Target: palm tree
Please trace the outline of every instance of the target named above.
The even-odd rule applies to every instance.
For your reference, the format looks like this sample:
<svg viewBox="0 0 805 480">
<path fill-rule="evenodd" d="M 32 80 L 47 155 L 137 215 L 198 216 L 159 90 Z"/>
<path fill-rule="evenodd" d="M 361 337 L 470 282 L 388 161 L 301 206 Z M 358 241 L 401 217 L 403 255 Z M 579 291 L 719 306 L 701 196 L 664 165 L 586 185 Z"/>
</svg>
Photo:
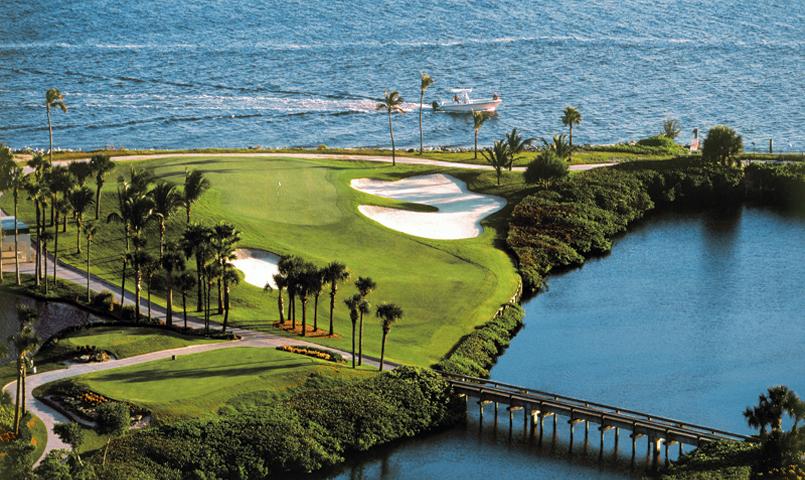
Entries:
<svg viewBox="0 0 805 480">
<path fill-rule="evenodd" d="M 170 328 L 173 324 L 173 292 L 175 283 L 177 283 L 176 274 L 184 274 L 185 266 L 185 258 L 178 244 L 174 243 L 169 243 L 166 250 L 160 254 L 160 262 L 165 274 L 166 298 L 166 325 Z"/>
<path fill-rule="evenodd" d="M 754 407 L 747 407 L 744 414 L 750 427 L 758 428 L 761 436 L 767 436 L 767 427 L 771 427 L 772 432 L 782 432 L 783 415 L 788 413 L 795 421 L 792 430 L 796 429 L 799 421 L 805 412 L 805 406 L 794 391 L 783 385 L 779 385 L 768 388 L 766 393 L 759 395 L 758 405 Z"/>
<path fill-rule="evenodd" d="M 227 281 L 234 277 L 228 273 L 233 267 L 231 261 L 235 259 L 235 251 L 236 245 L 240 240 L 240 234 L 233 225 L 220 223 L 212 229 L 211 245 L 219 271 L 218 280 L 219 314 L 224 313 L 226 300 L 225 297 L 228 290 Z M 224 328 L 224 332 L 226 328 L 226 319 L 225 317 Z"/>
<path fill-rule="evenodd" d="M 35 210 L 36 248 L 35 285 L 38 287 L 42 278 L 42 249 L 43 239 L 42 235 L 44 230 L 43 225 L 43 214 L 49 194 L 47 187 L 40 174 L 35 170 L 34 174 L 29 178 L 25 186 L 28 194 L 28 198 L 34 202 Z"/>
<path fill-rule="evenodd" d="M 569 143 L 572 148 L 573 142 L 573 126 L 582 122 L 582 117 L 579 111 L 573 107 L 567 106 L 564 110 L 562 120 L 563 125 L 569 127 Z"/>
<path fill-rule="evenodd" d="M 567 140 L 567 136 L 564 134 L 561 134 L 552 136 L 552 142 L 550 143 L 543 139 L 541 140 L 546 148 L 553 151 L 560 159 L 569 159 L 574 148 Z"/>
<path fill-rule="evenodd" d="M 515 156 L 526 150 L 526 147 L 532 145 L 535 139 L 533 138 L 523 138 L 516 128 L 513 128 L 512 131 L 505 136 L 505 142 L 510 155 L 508 169 L 510 172 L 512 169 Z"/>
<path fill-rule="evenodd" d="M 500 186 L 500 179 L 503 169 L 506 168 L 509 163 L 509 151 L 505 142 L 499 140 L 494 142 L 493 148 L 486 148 L 482 153 L 487 162 L 495 169 L 497 180 L 497 185 Z"/>
<path fill-rule="evenodd" d="M 392 113 L 404 113 L 402 106 L 404 101 L 397 90 L 384 92 L 384 100 L 376 105 L 376 110 L 385 110 L 388 115 L 389 130 L 392 147 L 393 166 L 396 166 L 396 149 L 394 137 L 392 118 Z"/>
<path fill-rule="evenodd" d="M 66 167 L 60 166 L 54 167 L 47 170 L 44 177 L 48 185 L 51 196 L 51 224 L 58 226 L 59 223 L 58 218 L 54 218 L 54 210 L 56 206 L 56 200 L 60 198 L 59 194 L 63 199 L 74 186 L 74 180 Z"/>
<path fill-rule="evenodd" d="M 58 108 L 67 113 L 68 108 L 64 101 L 64 96 L 57 88 L 49 88 L 46 93 L 46 100 L 45 104 L 47 113 L 48 126 L 49 132 L 49 162 L 52 163 L 53 159 L 53 133 L 51 117 L 51 108 Z"/>
<path fill-rule="evenodd" d="M 338 288 L 338 284 L 348 280 L 350 275 L 346 266 L 342 263 L 335 261 L 324 267 L 324 281 L 330 283 L 330 301 L 329 324 L 329 334 L 330 336 L 334 335 L 333 318 L 333 314 L 336 296 Z"/>
<path fill-rule="evenodd" d="M 681 129 L 679 121 L 672 118 L 668 118 L 663 121 L 663 130 L 662 135 L 663 135 L 669 138 L 674 139 L 681 133 Z"/>
<path fill-rule="evenodd" d="M 222 330 L 225 334 L 228 324 L 228 320 L 230 309 L 230 293 L 231 287 L 238 284 L 240 280 L 236 270 L 231 265 L 223 271 L 224 294 L 224 318 L 222 326 Z"/>
<path fill-rule="evenodd" d="M 287 287 L 287 278 L 283 275 L 279 273 L 273 274 L 273 279 L 277 288 L 278 298 L 279 323 L 280 327 L 284 325 L 285 321 L 284 316 L 284 308 L 283 295 L 282 291 Z M 264 287 L 264 292 L 269 292 L 274 290 L 270 283 L 267 282 Z"/>
<path fill-rule="evenodd" d="M 397 304 L 383 303 L 377 307 L 376 316 L 382 320 L 382 334 L 381 353 L 379 370 L 382 371 L 384 366 L 385 346 L 387 337 L 392 325 L 397 321 L 403 317 L 403 310 Z"/>
<path fill-rule="evenodd" d="M 15 220 L 14 227 L 14 240 L 15 262 L 15 268 L 16 286 L 21 284 L 20 274 L 18 237 L 19 235 L 17 218 L 18 214 L 19 193 L 26 185 L 26 178 L 21 167 L 17 165 L 11 160 L 11 165 L 7 172 L 12 193 L 13 201 L 13 216 Z"/>
<path fill-rule="evenodd" d="M 376 289 L 377 286 L 371 277 L 360 277 L 355 281 L 355 286 L 358 290 L 362 301 L 365 300 L 372 291 Z M 365 312 L 361 311 L 359 321 L 358 361 L 358 365 L 362 365 L 362 347 L 363 325 L 363 315 Z"/>
<path fill-rule="evenodd" d="M 85 224 L 82 230 L 86 239 L 86 300 L 89 304 L 91 300 L 90 281 L 90 260 L 91 258 L 90 253 L 92 240 L 97 232 L 97 228 L 94 221 L 90 221 Z"/>
<path fill-rule="evenodd" d="M 96 186 L 95 207 L 95 219 L 98 220 L 99 218 L 101 206 L 101 192 L 107 176 L 114 168 L 114 163 L 108 155 L 98 154 L 92 157 L 90 161 L 90 165 L 95 177 Z"/>
<path fill-rule="evenodd" d="M 143 264 L 142 268 L 146 286 L 147 296 L 147 318 L 149 322 L 152 320 L 152 301 L 151 297 L 152 289 L 152 284 L 154 276 L 161 268 L 161 263 L 159 258 L 155 258 L 149 254 L 146 260 Z"/>
<path fill-rule="evenodd" d="M 67 199 L 73 211 L 76 228 L 76 253 L 81 254 L 80 239 L 83 223 L 83 218 L 86 211 L 89 208 L 94 204 L 94 195 L 91 189 L 85 186 L 83 186 L 69 192 Z"/>
<path fill-rule="evenodd" d="M 359 315 L 358 309 L 362 301 L 360 294 L 357 293 L 343 301 L 348 308 L 350 313 L 350 318 L 352 326 L 352 351 L 351 349 L 352 357 L 352 368 L 356 368 L 356 354 L 355 341 L 356 325 Z"/>
<path fill-rule="evenodd" d="M 196 269 L 197 300 L 196 305 L 196 311 L 202 311 L 203 299 L 203 285 L 201 279 L 204 260 L 203 254 L 205 245 L 209 242 L 212 233 L 211 228 L 195 223 L 188 226 L 182 236 L 181 245 L 187 258 L 193 255 L 195 259 Z"/>
<path fill-rule="evenodd" d="M 161 259 L 164 252 L 164 242 L 166 230 L 166 223 L 176 210 L 182 203 L 182 198 L 175 185 L 168 182 L 160 182 L 152 188 L 149 194 L 154 204 L 154 214 L 159 223 L 159 255 Z"/>
<path fill-rule="evenodd" d="M 41 240 L 41 247 L 42 251 L 41 256 L 43 260 L 42 273 L 42 279 L 44 283 L 45 291 L 45 295 L 47 296 L 49 292 L 49 283 L 47 274 L 48 264 L 48 253 L 47 246 L 49 241 L 53 240 L 53 236 L 48 230 L 43 228 L 40 234 Z"/>
<path fill-rule="evenodd" d="M 420 95 L 419 119 L 420 141 L 420 154 L 423 154 L 423 108 L 424 96 L 427 89 L 432 85 L 434 81 L 432 77 L 426 72 L 421 72 Z"/>
<path fill-rule="evenodd" d="M 196 287 L 196 279 L 191 272 L 185 270 L 179 275 L 175 282 L 175 288 L 178 289 L 182 297 L 182 307 L 184 324 L 184 328 L 187 329 L 187 319 L 186 296 Z"/>
<path fill-rule="evenodd" d="M 140 305 L 143 274 L 149 263 L 154 259 L 147 252 L 143 251 L 144 241 L 139 238 L 133 240 L 135 250 L 127 255 L 128 263 L 131 264 L 134 271 L 135 293 L 135 321 L 139 322 L 141 315 Z"/>
<path fill-rule="evenodd" d="M 474 159 L 477 159 L 478 147 L 478 138 L 479 132 L 481 128 L 485 122 L 489 117 L 489 115 L 483 112 L 477 111 L 472 111 L 473 119 L 474 143 Z"/>
<path fill-rule="evenodd" d="M 14 429 L 15 435 L 19 436 L 22 417 L 26 414 L 25 398 L 26 396 L 26 380 L 28 368 L 32 365 L 33 360 L 33 356 L 38 345 L 38 340 L 33 325 L 36 315 L 35 311 L 29 307 L 22 305 L 17 305 L 17 313 L 20 327 L 17 333 L 10 339 L 17 353 L 17 370 L 16 395 L 14 425 Z"/>
<path fill-rule="evenodd" d="M 183 204 L 186 210 L 186 220 L 188 224 L 190 223 L 192 206 L 203 194 L 206 190 L 210 188 L 211 184 L 201 171 L 185 171 L 185 179 L 184 188 L 182 192 L 183 200 L 182 198 Z"/>
<path fill-rule="evenodd" d="M 292 321 L 292 329 L 295 330 L 295 322 L 296 318 L 295 311 L 295 299 L 298 288 L 300 273 L 305 262 L 300 257 L 294 256 L 283 256 L 278 263 L 278 268 L 280 275 L 284 276 L 285 280 L 285 287 L 288 292 L 289 299 L 288 312 L 287 317 Z"/>
</svg>

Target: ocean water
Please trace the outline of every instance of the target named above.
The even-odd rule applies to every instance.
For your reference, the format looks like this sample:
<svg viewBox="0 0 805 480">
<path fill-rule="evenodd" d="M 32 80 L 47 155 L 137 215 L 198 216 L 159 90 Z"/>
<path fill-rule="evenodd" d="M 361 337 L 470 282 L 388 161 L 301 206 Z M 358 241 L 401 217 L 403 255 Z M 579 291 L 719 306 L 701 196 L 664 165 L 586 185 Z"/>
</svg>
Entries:
<svg viewBox="0 0 805 480">
<path fill-rule="evenodd" d="M 387 119 L 373 107 L 386 88 L 399 89 L 411 112 L 395 120 L 398 145 L 410 148 L 418 143 L 419 72 L 428 71 L 436 80 L 425 101 L 449 98 L 449 87 L 472 86 L 478 98 L 497 92 L 505 99 L 498 115 L 484 126 L 480 139 L 486 143 L 514 126 L 537 138 L 557 133 L 563 128 L 559 119 L 564 105 L 577 105 L 585 118 L 574 133 L 577 143 L 606 143 L 635 139 L 658 132 L 664 117 L 679 118 L 687 141 L 694 126 L 704 130 L 716 123 L 732 124 L 744 137 L 747 149 L 763 149 L 771 136 L 780 150 L 805 150 L 805 1 L 650 2 L 646 1 L 436 1 L 383 2 L 374 0 L 253 2 L 169 0 L 59 2 L 51 0 L 2 0 L 0 8 L 0 141 L 19 147 L 47 147 L 47 132 L 43 101 L 45 89 L 56 86 L 65 93 L 70 112 L 54 114 L 56 147 L 85 149 L 112 145 L 133 148 L 167 147 L 314 146 L 387 146 Z M 471 118 L 425 111 L 426 143 L 435 146 L 460 146 L 472 143 Z"/>
</svg>

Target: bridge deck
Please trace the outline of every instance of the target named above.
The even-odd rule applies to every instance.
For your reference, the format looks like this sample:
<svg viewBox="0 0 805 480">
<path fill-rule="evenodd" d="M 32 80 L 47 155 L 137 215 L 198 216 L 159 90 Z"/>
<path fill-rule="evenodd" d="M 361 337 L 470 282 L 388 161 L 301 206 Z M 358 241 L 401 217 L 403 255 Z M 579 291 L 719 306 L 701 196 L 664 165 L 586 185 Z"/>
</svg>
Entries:
<svg viewBox="0 0 805 480">
<path fill-rule="evenodd" d="M 619 407 L 580 399 L 475 377 L 450 374 L 444 374 L 456 392 L 476 397 L 482 400 L 506 404 L 512 407 L 521 407 L 536 412 L 566 416 L 571 420 L 586 421 L 599 424 L 603 428 L 621 428 L 630 430 L 636 435 L 646 435 L 653 439 L 661 439 L 667 443 L 677 442 L 692 445 L 698 445 L 706 441 L 719 441 L 723 440 L 738 441 L 752 440 L 750 436 Z"/>
</svg>

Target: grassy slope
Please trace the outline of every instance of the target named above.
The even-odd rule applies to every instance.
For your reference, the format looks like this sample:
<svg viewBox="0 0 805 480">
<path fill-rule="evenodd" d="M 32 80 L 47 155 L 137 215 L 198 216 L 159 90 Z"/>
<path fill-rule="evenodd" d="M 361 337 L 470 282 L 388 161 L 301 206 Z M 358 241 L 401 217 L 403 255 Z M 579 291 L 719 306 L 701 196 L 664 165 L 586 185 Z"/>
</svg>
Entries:
<svg viewBox="0 0 805 480">
<path fill-rule="evenodd" d="M 102 350 L 110 351 L 118 358 L 130 357 L 155 351 L 177 348 L 196 344 L 215 343 L 216 341 L 202 338 L 185 336 L 174 332 L 145 328 L 98 327 L 78 332 L 58 341 L 58 345 L 62 348 L 72 349 L 76 347 L 90 345 Z"/>
<path fill-rule="evenodd" d="M 365 370 L 353 370 L 344 364 L 338 365 L 268 348 L 239 347 L 176 357 L 175 361 L 167 359 L 114 370 L 86 375 L 76 381 L 110 398 L 124 399 L 152 410 L 157 417 L 196 417 L 214 414 L 221 406 L 241 395 L 250 394 L 268 399 L 304 382 L 305 378 L 313 372 L 349 378 L 370 376 L 372 372 Z"/>
<path fill-rule="evenodd" d="M 397 202 L 367 195 L 349 188 L 349 179 L 363 177 L 391 179 L 438 170 L 415 166 L 393 166 L 374 163 L 273 159 L 231 158 L 162 159 L 135 163 L 154 170 L 159 177 L 177 183 L 182 181 L 185 168 L 204 170 L 214 186 L 193 210 L 194 220 L 210 223 L 226 221 L 234 224 L 243 232 L 241 246 L 260 248 L 282 254 L 299 254 L 321 265 L 336 259 L 348 264 L 354 275 L 372 276 L 380 286 L 370 299 L 373 304 L 389 301 L 401 304 L 406 316 L 391 332 L 387 354 L 390 359 L 420 365 L 431 365 L 448 351 L 463 334 L 487 320 L 501 302 L 506 301 L 516 288 L 517 278 L 511 259 L 501 250 L 492 248 L 501 232 L 505 211 L 487 220 L 485 233 L 476 239 L 456 241 L 433 241 L 403 235 L 374 223 L 358 213 L 356 208 L 359 203 L 403 206 Z M 277 319 L 276 294 L 265 294 L 258 288 L 243 283 L 233 290 L 232 320 L 247 327 L 274 329 L 269 325 Z M 93 248 L 93 272 L 118 284 L 122 243 L 121 226 L 102 223 Z M 474 190 L 507 196 L 513 205 L 522 195 L 523 186 L 520 174 L 506 174 L 501 188 L 495 186 L 493 172 L 451 171 L 450 173 L 465 179 Z M 355 291 L 350 285 L 341 288 L 336 307 L 336 328 L 341 337 L 312 339 L 320 343 L 348 349 L 348 318 L 341 300 Z M 373 315 L 366 320 L 364 351 L 370 355 L 379 355 L 380 327 Z M 115 178 L 129 169 L 133 162 L 120 165 L 111 175 L 104 192 L 102 219 L 114 207 Z M 74 228 L 71 224 L 60 242 L 66 260 L 83 267 L 83 257 L 74 256 L 75 242 Z M 168 227 L 175 236 L 185 227 L 181 212 Z M 31 220 L 32 207 L 25 201 L 20 210 L 21 217 Z M 326 317 L 328 297 L 324 295 L 320 303 L 320 321 Z M 150 246 L 156 247 L 156 227 L 148 234 Z"/>
</svg>

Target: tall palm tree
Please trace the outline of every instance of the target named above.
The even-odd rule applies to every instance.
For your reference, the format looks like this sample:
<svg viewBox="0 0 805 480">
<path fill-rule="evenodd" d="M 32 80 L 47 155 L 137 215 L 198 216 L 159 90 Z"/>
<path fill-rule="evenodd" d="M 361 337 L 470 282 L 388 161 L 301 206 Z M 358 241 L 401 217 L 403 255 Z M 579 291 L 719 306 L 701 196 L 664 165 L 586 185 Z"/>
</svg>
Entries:
<svg viewBox="0 0 805 480">
<path fill-rule="evenodd" d="M 350 313 L 350 317 L 352 328 L 352 347 L 351 351 L 352 357 L 352 368 L 356 368 L 356 349 L 355 344 L 356 330 L 356 326 L 359 316 L 359 306 L 362 301 L 360 294 L 357 293 L 343 301 L 348 308 Z"/>
<path fill-rule="evenodd" d="M 186 301 L 187 295 L 196 287 L 196 279 L 191 272 L 185 270 L 175 279 L 175 288 L 180 292 L 182 299 L 182 309 L 184 324 L 184 328 L 187 329 L 187 314 Z"/>
<path fill-rule="evenodd" d="M 41 240 L 41 249 L 42 251 L 41 256 L 43 261 L 42 272 L 42 280 L 44 284 L 45 295 L 47 296 L 49 292 L 49 282 L 47 274 L 48 266 L 48 248 L 47 246 L 49 241 L 53 240 L 53 236 L 48 230 L 43 228 L 40 234 Z"/>
<path fill-rule="evenodd" d="M 396 166 L 396 148 L 395 144 L 392 117 L 392 113 L 405 113 L 402 106 L 404 101 L 397 90 L 387 91 L 384 92 L 384 100 L 377 103 L 376 108 L 378 110 L 385 110 L 388 115 L 389 130 L 392 147 L 393 166 Z"/>
<path fill-rule="evenodd" d="M 792 429 L 797 429 L 798 423 L 805 412 L 805 406 L 794 391 L 783 385 L 779 385 L 768 388 L 766 393 L 759 395 L 758 405 L 754 407 L 747 407 L 743 413 L 750 427 L 758 428 L 761 436 L 766 436 L 768 426 L 772 432 L 782 432 L 783 415 L 787 414 L 796 420 Z"/>
<path fill-rule="evenodd" d="M 35 311 L 29 307 L 22 305 L 17 305 L 17 312 L 19 323 L 19 331 L 10 339 L 17 353 L 17 374 L 15 407 L 14 426 L 14 431 L 16 435 L 20 434 L 21 421 L 26 412 L 25 400 L 26 394 L 26 382 L 27 372 L 32 363 L 34 354 L 38 344 L 38 340 L 33 325 L 36 315 Z"/>
<path fill-rule="evenodd" d="M 181 275 L 184 271 L 186 266 L 185 262 L 185 258 L 182 251 L 177 243 L 169 243 L 165 251 L 161 252 L 160 262 L 165 275 L 166 299 L 166 325 L 169 327 L 173 325 L 173 296 L 174 286 L 177 282 L 176 278 L 177 274 Z"/>
<path fill-rule="evenodd" d="M 329 323 L 329 334 L 330 336 L 334 335 L 333 318 L 333 314 L 335 303 L 335 298 L 337 294 L 339 284 L 349 279 L 350 274 L 346 266 L 342 263 L 335 261 L 325 266 L 324 271 L 324 281 L 330 283 L 330 300 Z"/>
<path fill-rule="evenodd" d="M 94 221 L 89 221 L 83 226 L 82 231 L 86 239 L 86 266 L 85 270 L 86 274 L 86 300 L 88 303 L 91 301 L 90 280 L 91 244 L 97 232 L 97 228 Z"/>
<path fill-rule="evenodd" d="M 420 142 L 420 154 L 423 154 L 423 108 L 424 96 L 427 89 L 432 85 L 434 81 L 432 77 L 426 72 L 422 72 L 420 80 L 420 95 L 419 118 Z"/>
<path fill-rule="evenodd" d="M 280 274 L 285 277 L 286 283 L 285 287 L 288 292 L 289 301 L 287 318 L 291 320 L 292 324 L 292 329 L 295 330 L 295 322 L 296 318 L 295 311 L 295 298 L 297 294 L 300 273 L 303 269 L 304 264 L 304 260 L 296 256 L 283 256 L 278 263 L 278 270 Z"/>
<path fill-rule="evenodd" d="M 479 132 L 481 128 L 485 122 L 489 117 L 489 115 L 483 112 L 477 111 L 473 111 L 473 120 L 474 142 L 474 159 L 477 159 L 478 149 L 478 138 Z"/>
<path fill-rule="evenodd" d="M 525 151 L 528 146 L 532 145 L 535 139 L 533 138 L 524 138 L 515 127 L 505 137 L 505 142 L 509 152 L 510 157 L 509 159 L 508 170 L 511 171 L 515 160 L 515 156 Z"/>
<path fill-rule="evenodd" d="M 571 106 L 567 106 L 564 110 L 562 120 L 563 125 L 569 127 L 569 143 L 572 148 L 573 142 L 573 126 L 582 123 L 582 117 L 579 111 L 575 108 Z"/>
<path fill-rule="evenodd" d="M 36 253 L 35 258 L 36 263 L 35 274 L 35 285 L 39 287 L 42 277 L 42 248 L 43 240 L 42 236 L 43 232 L 43 213 L 49 194 L 46 184 L 42 179 L 42 175 L 35 170 L 33 174 L 29 176 L 25 186 L 29 199 L 33 201 L 35 209 Z"/>
<path fill-rule="evenodd" d="M 284 312 L 283 291 L 287 286 L 287 279 L 284 275 L 277 273 L 273 275 L 274 284 L 275 283 L 278 295 L 277 300 L 278 304 L 279 318 L 279 323 L 280 327 L 284 325 L 285 321 L 284 316 Z M 264 292 L 269 292 L 275 290 L 270 283 L 271 282 L 267 282 L 264 287 Z"/>
<path fill-rule="evenodd" d="M 91 207 L 94 203 L 94 195 L 91 189 L 85 186 L 83 186 L 71 191 L 68 195 L 67 199 L 73 211 L 76 228 L 76 253 L 81 254 L 80 240 L 84 219 L 84 215 L 87 209 Z"/>
<path fill-rule="evenodd" d="M 192 223 L 187 227 L 182 236 L 181 245 L 187 258 L 193 255 L 195 259 L 196 273 L 196 287 L 197 294 L 196 311 L 202 311 L 203 299 L 203 287 L 202 278 L 204 259 L 204 251 L 205 245 L 209 243 L 209 240 L 212 235 L 212 230 L 208 227 L 196 223 Z"/>
<path fill-rule="evenodd" d="M 184 206 L 186 211 L 186 221 L 189 225 L 191 218 L 192 205 L 202 196 L 204 192 L 210 188 L 211 184 L 209 180 L 204 176 L 203 172 L 195 170 L 190 172 L 186 170 L 184 186 L 182 193 Z"/>
<path fill-rule="evenodd" d="M 135 321 L 139 322 L 141 315 L 141 297 L 142 283 L 144 274 L 148 268 L 148 264 L 154 260 L 147 252 L 143 251 L 144 242 L 141 238 L 137 238 L 133 240 L 135 250 L 127 255 L 129 264 L 131 264 L 134 273 L 135 295 Z"/>
<path fill-rule="evenodd" d="M 365 301 L 369 294 L 376 289 L 377 285 L 371 277 L 358 277 L 355 283 L 355 287 L 358 289 L 361 299 Z M 363 326 L 364 311 L 360 311 L 359 323 L 358 346 L 358 365 L 362 365 L 362 348 Z"/>
<path fill-rule="evenodd" d="M 224 307 L 226 292 L 228 290 L 227 281 L 233 277 L 227 273 L 234 268 L 231 262 L 236 258 L 235 253 L 236 246 L 240 239 L 240 232 L 231 224 L 220 223 L 212 229 L 211 245 L 219 270 L 218 280 L 219 314 L 224 313 L 225 305 Z M 226 321 L 223 328 L 226 329 Z"/>
<path fill-rule="evenodd" d="M 379 370 L 383 371 L 384 362 L 386 339 L 390 331 L 392 325 L 397 321 L 403 317 L 403 310 L 397 304 L 383 303 L 377 307 L 376 316 L 382 320 L 382 333 L 381 354 Z"/>
<path fill-rule="evenodd" d="M 64 100 L 63 94 L 57 88 L 51 88 L 46 91 L 46 99 L 45 103 L 47 114 L 49 137 L 49 162 L 52 163 L 53 157 L 53 133 L 51 117 L 51 108 L 58 108 L 67 113 L 68 108 Z"/>
<path fill-rule="evenodd" d="M 503 169 L 506 168 L 509 163 L 509 151 L 505 142 L 499 140 L 494 142 L 493 148 L 486 148 L 482 153 L 487 162 L 495 169 L 497 180 L 497 185 L 500 185 L 500 180 Z"/>
<path fill-rule="evenodd" d="M 98 220 L 99 218 L 101 206 L 101 192 L 107 176 L 115 167 L 114 163 L 108 155 L 98 154 L 91 157 L 90 164 L 91 169 L 95 176 L 96 187 L 95 206 L 95 219 Z"/>
<path fill-rule="evenodd" d="M 164 246 L 166 230 L 166 223 L 177 209 L 182 205 L 182 198 L 175 185 L 171 183 L 163 181 L 155 185 L 151 190 L 149 194 L 154 204 L 154 214 L 158 221 L 159 225 L 159 255 L 161 259 L 164 252 Z"/>
</svg>

